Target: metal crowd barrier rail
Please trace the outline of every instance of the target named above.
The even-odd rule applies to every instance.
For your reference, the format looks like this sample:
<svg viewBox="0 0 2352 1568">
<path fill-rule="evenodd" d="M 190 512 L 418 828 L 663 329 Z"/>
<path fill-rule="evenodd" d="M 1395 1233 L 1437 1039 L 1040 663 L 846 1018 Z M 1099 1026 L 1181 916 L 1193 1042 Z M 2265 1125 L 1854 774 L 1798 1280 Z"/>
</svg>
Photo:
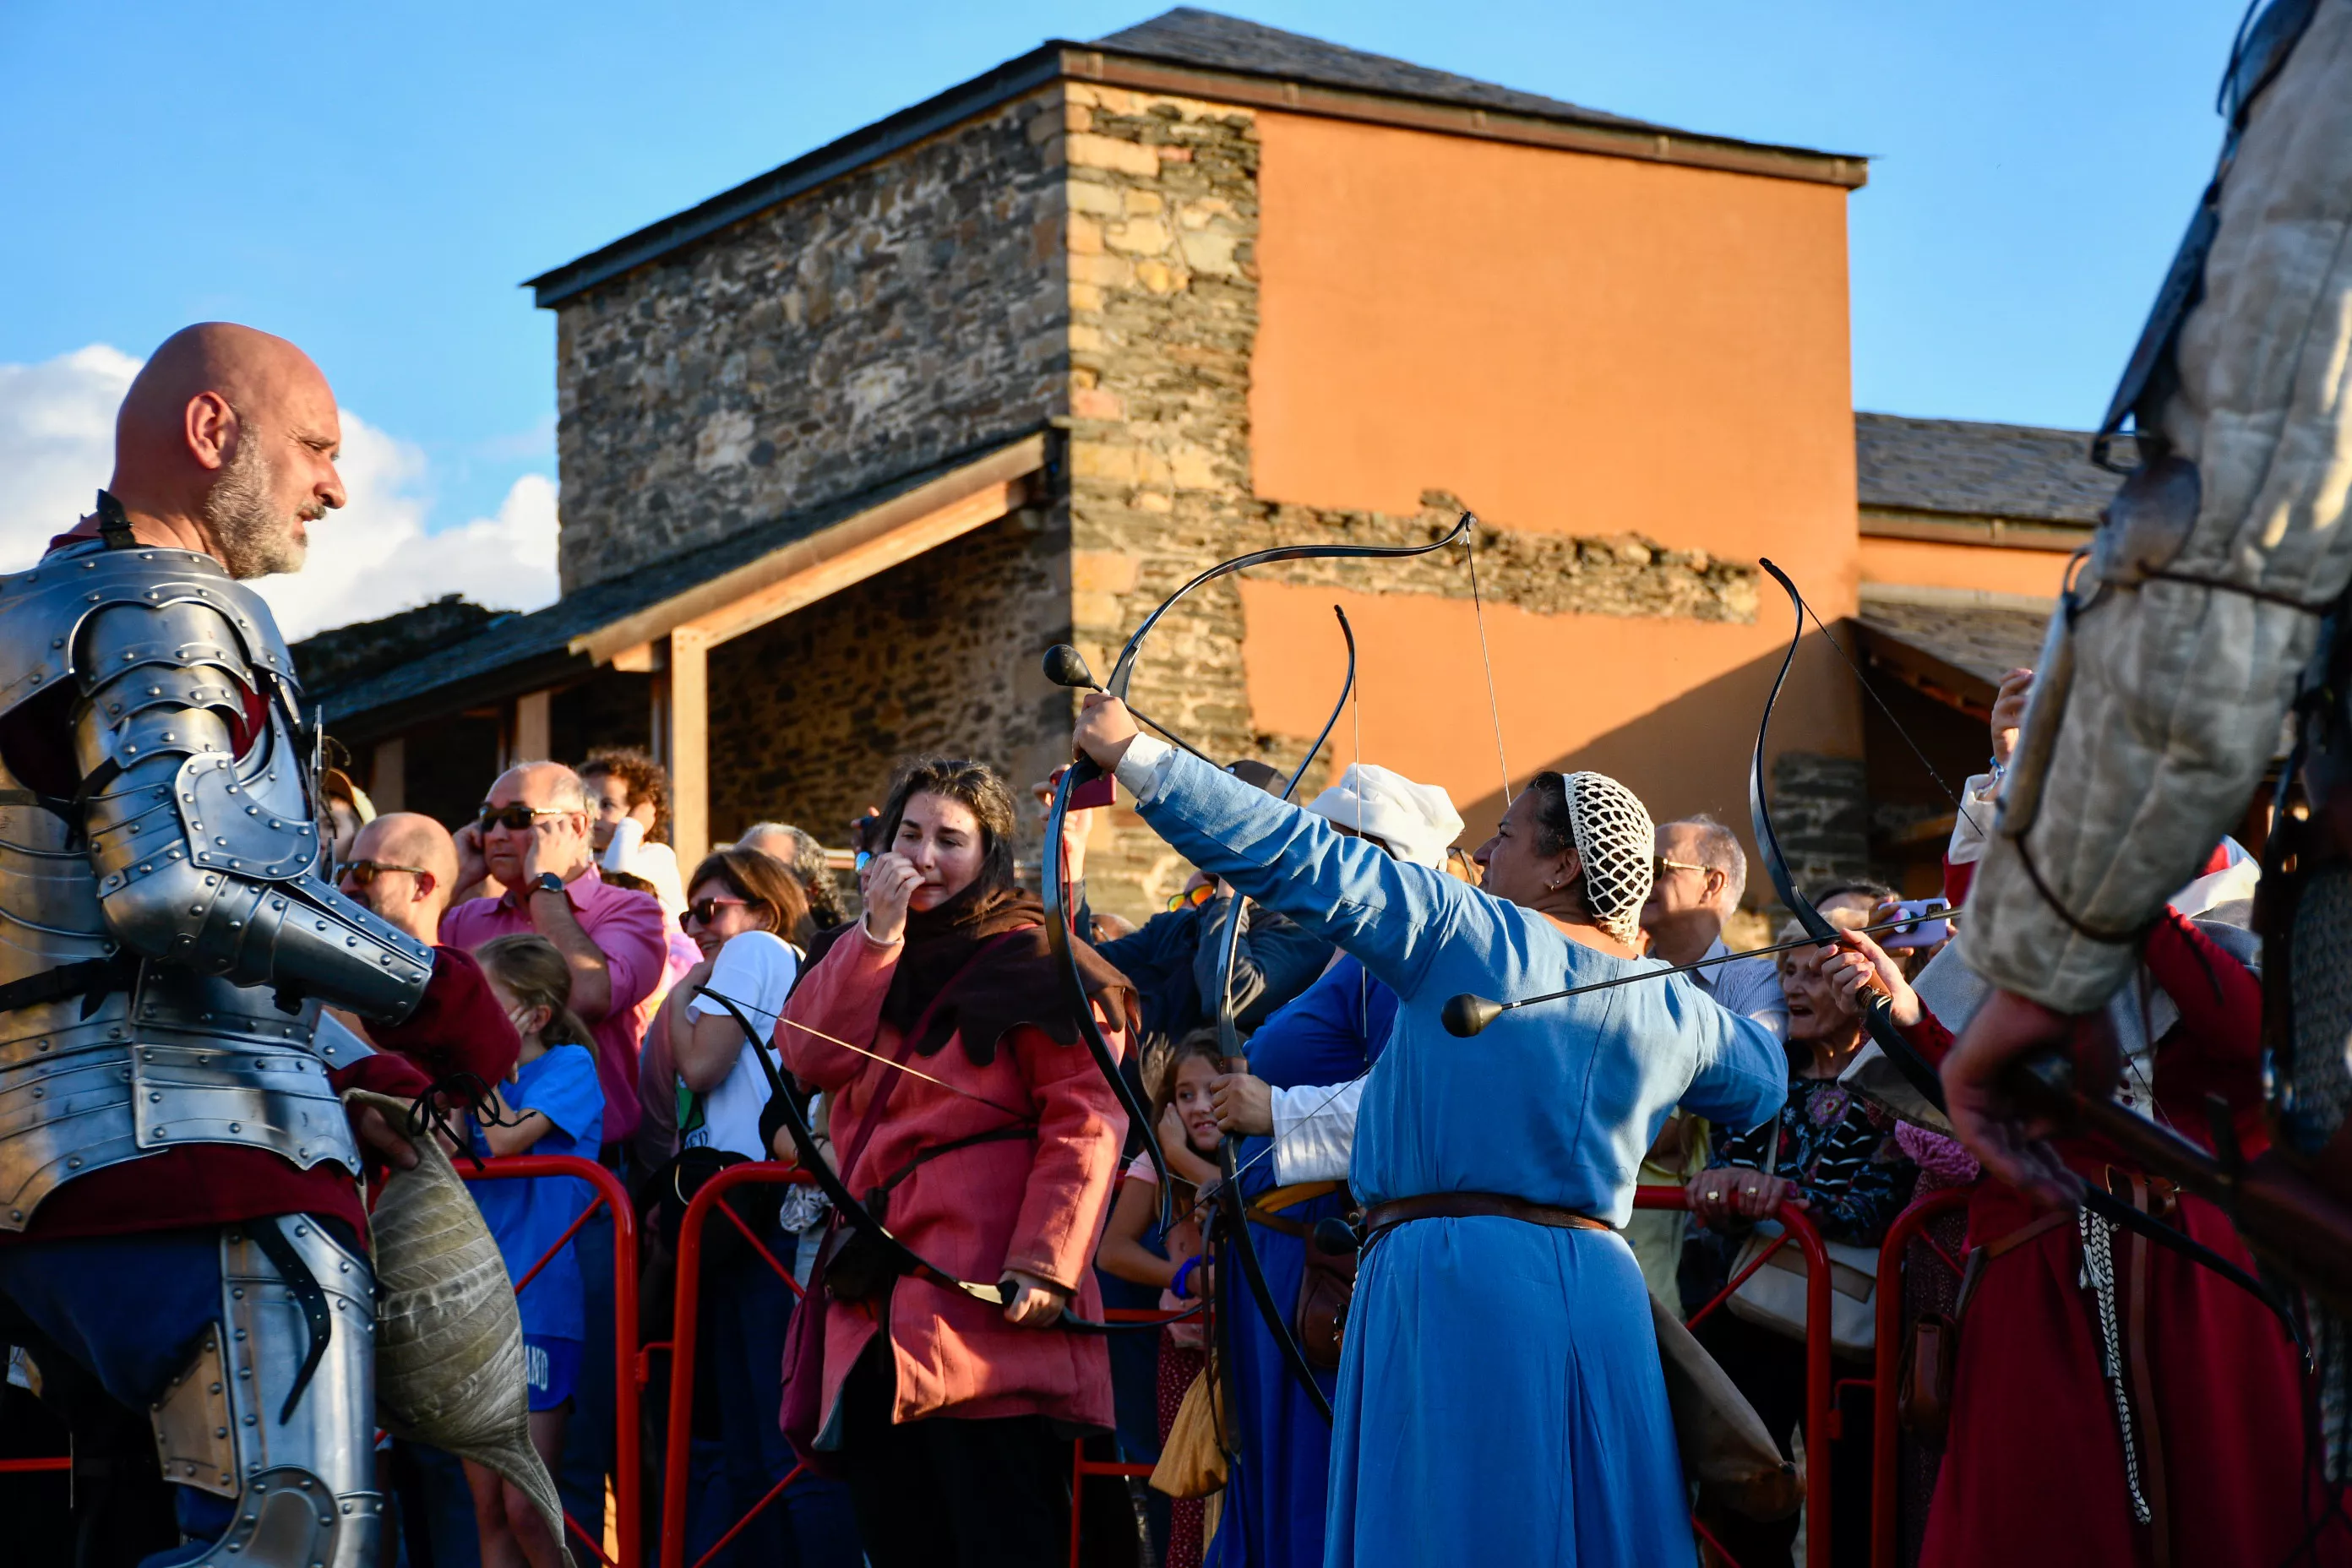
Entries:
<svg viewBox="0 0 2352 1568">
<path fill-rule="evenodd" d="M 1963 1273 L 1965 1254 L 1956 1258 L 1925 1232 L 1927 1222 L 1968 1205 L 1968 1189 L 1957 1188 L 1935 1193 L 1909 1206 L 1890 1226 L 1881 1247 L 1875 1303 L 1873 1453 L 1872 1568 L 1895 1568 L 1899 1552 L 1900 1479 L 1897 1405 L 1902 1352 L 1905 1259 L 1910 1241 L 1925 1238 L 1943 1263 L 1957 1274 Z"/>
<path fill-rule="evenodd" d="M 683 1215 L 678 1235 L 672 1340 L 646 1344 L 645 1354 L 667 1348 L 672 1354 L 663 1471 L 663 1507 L 658 1551 L 658 1568 L 685 1568 L 687 1513 L 703 1229 L 715 1207 L 761 1258 L 799 1298 L 805 1289 L 734 1210 L 718 1202 L 730 1190 L 754 1184 L 813 1184 L 813 1179 L 796 1166 L 771 1162 L 748 1162 L 720 1170 L 696 1191 Z M 698 1559 L 693 1568 L 702 1568 L 790 1487 L 807 1468 L 804 1460 L 797 1463 Z M 649 1381 L 649 1363 L 640 1357 L 638 1378 Z"/>
<path fill-rule="evenodd" d="M 582 1157 L 525 1154 L 488 1159 L 478 1173 L 460 1170 L 467 1181 L 564 1176 L 588 1181 L 594 1194 L 588 1205 L 514 1286 L 519 1295 L 589 1221 L 600 1206 L 608 1210 L 614 1225 L 615 1403 L 615 1442 L 613 1482 L 614 1555 L 606 1555 L 602 1528 L 593 1530 L 565 1513 L 565 1528 L 608 1568 L 634 1567 L 641 1562 L 640 1451 L 638 1357 L 637 1242 L 633 1205 L 616 1175 L 597 1163 Z"/>
<path fill-rule="evenodd" d="M 1783 1202 L 1775 1215 L 1784 1232 L 1685 1321 L 1694 1329 L 1726 1303 L 1739 1288 L 1781 1247 L 1794 1241 L 1806 1258 L 1806 1392 L 1803 1426 L 1805 1459 L 1806 1568 L 1831 1568 L 1832 1536 L 1830 1521 L 1832 1468 L 1827 1447 L 1839 1433 L 1832 1399 L 1831 1274 L 1828 1256 L 1815 1227 L 1802 1209 Z M 1688 1208 L 1688 1193 L 1684 1187 L 1638 1186 L 1633 1204 L 1637 1209 Z M 1695 1531 L 1724 1563 L 1733 1563 L 1731 1556 L 1695 1518 Z"/>
</svg>

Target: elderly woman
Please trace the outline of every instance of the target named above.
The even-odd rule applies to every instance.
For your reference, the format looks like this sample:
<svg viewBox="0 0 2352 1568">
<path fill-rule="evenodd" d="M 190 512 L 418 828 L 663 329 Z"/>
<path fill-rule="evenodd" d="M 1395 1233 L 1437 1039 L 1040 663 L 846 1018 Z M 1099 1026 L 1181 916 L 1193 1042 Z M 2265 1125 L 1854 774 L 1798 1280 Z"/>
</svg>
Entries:
<svg viewBox="0 0 2352 1568">
<path fill-rule="evenodd" d="M 1789 1099 L 1780 1118 L 1748 1133 L 1725 1139 L 1689 1190 L 1694 1218 L 1724 1237 L 1727 1262 L 1753 1221 L 1771 1215 L 1784 1199 L 1798 1202 L 1827 1240 L 1875 1248 L 1909 1199 L 1917 1171 L 1896 1141 L 1895 1119 L 1838 1082 L 1868 1037 L 1851 987 L 1833 984 L 1824 966 L 1831 949 L 1800 948 L 1780 954 L 1780 974 L 1788 1011 Z M 1739 1318 L 1736 1310 L 1712 1314 L 1698 1329 L 1698 1337 L 1745 1394 L 1786 1454 L 1804 1406 L 1805 1346 L 1801 1341 Z M 1845 1400 L 1840 1440 L 1832 1445 L 1833 1520 L 1811 1524 L 1832 1531 L 1836 1562 L 1861 1563 L 1868 1559 L 1871 1503 L 1869 1399 L 1864 1391 Z M 1743 1564 L 1786 1563 L 1799 1521 L 1759 1521 L 1718 1510 L 1706 1521 L 1733 1558 Z M 1825 917 L 1843 929 L 1868 923 L 1867 910 L 1836 909 Z M 1867 1379 L 1873 1369 L 1866 1362 L 1840 1365 L 1835 1375 Z M 1778 940 L 1801 939 L 1804 931 L 1791 921 Z"/>
<path fill-rule="evenodd" d="M 1091 695 L 1076 732 L 1080 747 L 1133 792 L 1145 822 L 1192 862 L 1336 942 L 1398 995 L 1396 1021 L 1365 1091 L 1354 1140 L 1350 1184 L 1368 1205 L 1370 1231 L 1339 1374 L 1325 1560 L 1330 1568 L 1446 1562 L 1655 1565 L 1696 1561 L 1646 1289 L 1618 1227 L 1631 1211 L 1636 1167 L 1675 1102 L 1742 1131 L 1769 1118 L 1786 1093 L 1779 1042 L 1639 954 L 1635 943 L 1654 849 L 1649 816 L 1623 787 L 1597 773 L 1539 773 L 1475 856 L 1486 868 L 1484 891 L 1384 851 L 1146 736 L 1117 700 Z M 1639 983 L 1505 1013 L 1475 1039 L 1454 1038 L 1440 1021 L 1447 999 L 1463 992 L 1509 1000 L 1629 976 Z"/>
<path fill-rule="evenodd" d="M 903 769 L 880 820 L 880 850 L 863 869 L 864 916 L 833 933 L 786 1005 L 776 1042 L 789 1069 L 833 1096 L 831 1128 L 842 1178 L 915 1254 L 969 1282 L 1014 1281 L 1016 1295 L 1001 1309 L 919 1276 L 859 1279 L 837 1249 L 822 1268 L 825 1296 L 815 1449 L 837 1455 L 874 1568 L 964 1563 L 1050 1563 L 1068 1549 L 1072 1429 L 1111 1428 L 1110 1368 L 1102 1339 L 1060 1330 L 1061 1310 L 1101 1315 L 1090 1259 L 1108 1206 L 1127 1121 L 1086 1050 L 1052 964 L 1040 906 L 1013 885 L 1014 800 L 1000 777 L 979 763 L 922 758 Z M 1126 980 L 1081 944 L 1079 958 L 1103 1027 L 1123 1032 L 1133 1005 Z M 804 1344 L 790 1375 L 808 1375 Z"/>
</svg>

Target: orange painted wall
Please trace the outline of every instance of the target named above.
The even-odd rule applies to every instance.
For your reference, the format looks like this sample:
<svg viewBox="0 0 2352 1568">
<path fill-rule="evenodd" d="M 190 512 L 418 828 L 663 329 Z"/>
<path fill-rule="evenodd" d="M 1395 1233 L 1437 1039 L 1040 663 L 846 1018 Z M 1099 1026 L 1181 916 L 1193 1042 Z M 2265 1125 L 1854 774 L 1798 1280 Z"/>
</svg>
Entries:
<svg viewBox="0 0 2352 1568">
<path fill-rule="evenodd" d="M 2060 593 L 2068 554 L 2063 552 L 1866 537 L 1859 542 L 1862 583 L 1973 589 L 2052 598 Z"/>
<path fill-rule="evenodd" d="M 1852 611 L 1858 584 L 1843 189 L 1262 112 L 1261 323 L 1253 366 L 1253 482 L 1259 496 L 1300 503 L 1412 511 L 1423 489 L 1450 489 L 1499 527 L 1584 534 L 1641 533 L 1672 546 L 1781 563 L 1829 621 Z M 1790 626 L 1785 600 L 1766 580 L 1754 626 L 1487 612 L 1514 784 L 1542 766 L 1606 765 L 1667 815 L 1685 809 L 1743 810 L 1748 742 Z M 1374 759 L 1444 786 L 1467 808 L 1497 792 L 1471 605 L 1432 597 L 1360 596 L 1347 600 L 1365 650 L 1365 749 Z M 1246 652 L 1254 717 L 1267 730 L 1311 733 L 1339 679 L 1328 593 L 1248 584 Z M 1859 754 L 1859 697 L 1808 657 L 1774 743 Z"/>
</svg>

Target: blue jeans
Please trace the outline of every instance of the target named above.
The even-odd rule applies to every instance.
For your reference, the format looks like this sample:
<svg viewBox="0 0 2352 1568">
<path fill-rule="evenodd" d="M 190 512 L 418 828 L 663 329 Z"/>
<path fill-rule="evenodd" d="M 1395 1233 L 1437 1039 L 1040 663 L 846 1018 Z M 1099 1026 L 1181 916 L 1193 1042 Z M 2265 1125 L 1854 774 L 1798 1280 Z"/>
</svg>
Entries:
<svg viewBox="0 0 2352 1568">
<path fill-rule="evenodd" d="M 583 1284 L 583 1345 L 556 1479 L 562 1509 L 602 1543 L 606 1479 L 613 1468 L 615 1449 L 616 1394 L 614 1377 L 614 1230 L 610 1215 L 600 1207 L 576 1236 L 575 1246 Z"/>
<path fill-rule="evenodd" d="M 20 1242 L 0 1249 L 0 1338 L 27 1345 L 37 1362 L 62 1354 L 86 1372 L 112 1400 L 134 1412 L 143 1412 L 189 1361 L 206 1329 L 223 1316 L 220 1227 L 204 1226 L 118 1237 Z M 229 1524 L 233 1501 L 183 1487 L 174 1489 L 179 1524 L 193 1543 L 146 1557 L 142 1568 L 160 1568 L 199 1557 Z"/>
<path fill-rule="evenodd" d="M 779 1426 L 783 1341 L 797 1299 L 788 1285 L 756 1255 L 706 1265 L 698 1310 L 697 1398 L 698 1420 L 690 1447 L 686 1562 L 694 1563 L 795 1467 L 796 1456 Z M 845 1485 L 804 1474 L 771 1502 L 713 1562 L 712 1568 L 856 1568 L 864 1560 Z M 770 1232 L 771 1250 L 789 1268 L 793 1262 L 793 1240 L 780 1231 Z"/>
</svg>

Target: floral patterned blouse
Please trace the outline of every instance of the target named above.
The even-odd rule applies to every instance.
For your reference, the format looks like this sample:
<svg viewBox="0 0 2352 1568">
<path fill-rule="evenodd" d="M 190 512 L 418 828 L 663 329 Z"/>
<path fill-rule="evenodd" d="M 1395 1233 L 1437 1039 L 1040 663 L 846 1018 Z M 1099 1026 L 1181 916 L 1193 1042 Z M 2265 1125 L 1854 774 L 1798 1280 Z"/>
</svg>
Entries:
<svg viewBox="0 0 2352 1568">
<path fill-rule="evenodd" d="M 1795 1077 L 1780 1117 L 1746 1133 L 1724 1137 L 1710 1159 L 1710 1168 L 1736 1165 L 1763 1170 L 1769 1140 L 1778 1129 L 1779 1149 L 1774 1173 L 1793 1181 L 1809 1205 L 1808 1215 L 1825 1238 L 1842 1243 L 1874 1247 L 1883 1240 L 1886 1228 L 1910 1201 L 1918 1169 L 1895 1139 L 1896 1120 L 1874 1105 L 1859 1099 L 1832 1079 Z"/>
</svg>

